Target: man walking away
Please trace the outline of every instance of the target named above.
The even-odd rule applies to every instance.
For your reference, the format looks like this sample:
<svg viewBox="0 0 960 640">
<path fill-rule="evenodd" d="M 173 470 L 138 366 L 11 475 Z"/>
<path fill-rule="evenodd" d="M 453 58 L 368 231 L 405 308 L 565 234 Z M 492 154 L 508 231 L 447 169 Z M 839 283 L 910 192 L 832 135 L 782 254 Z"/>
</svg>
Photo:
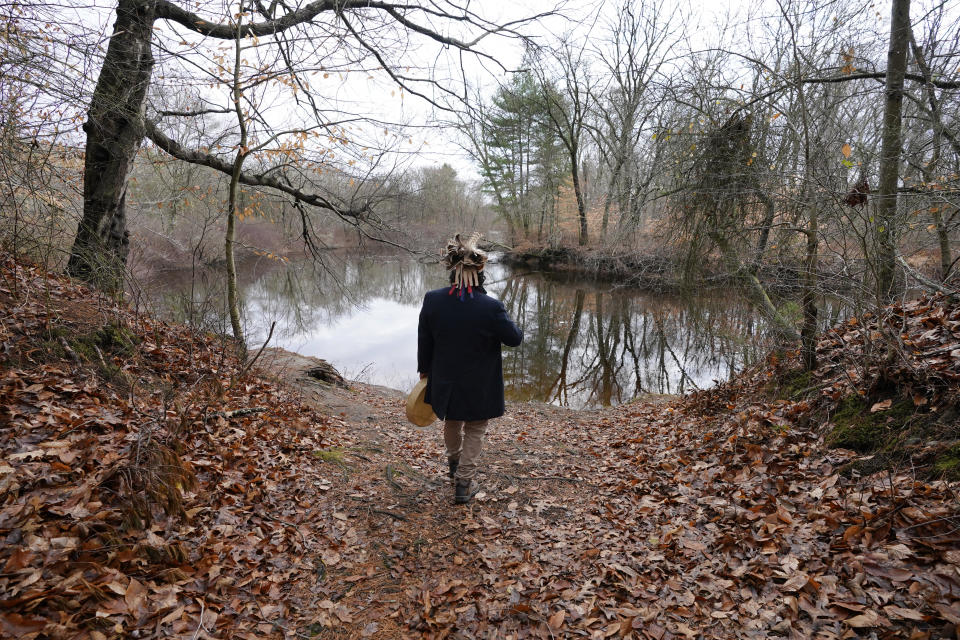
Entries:
<svg viewBox="0 0 960 640">
<path fill-rule="evenodd" d="M 508 316 L 502 303 L 487 295 L 483 285 L 487 254 L 476 247 L 481 237 L 475 232 L 464 242 L 458 233 L 441 252 L 444 266 L 450 271 L 450 286 L 428 292 L 425 296 L 419 318 L 418 335 L 418 369 L 421 378 L 428 378 L 425 400 L 444 423 L 444 439 L 450 475 L 455 481 L 455 503 L 466 503 L 472 498 L 471 485 L 476 472 L 488 421 L 505 413 L 501 344 L 516 347 L 522 342 L 523 333 Z"/>
</svg>

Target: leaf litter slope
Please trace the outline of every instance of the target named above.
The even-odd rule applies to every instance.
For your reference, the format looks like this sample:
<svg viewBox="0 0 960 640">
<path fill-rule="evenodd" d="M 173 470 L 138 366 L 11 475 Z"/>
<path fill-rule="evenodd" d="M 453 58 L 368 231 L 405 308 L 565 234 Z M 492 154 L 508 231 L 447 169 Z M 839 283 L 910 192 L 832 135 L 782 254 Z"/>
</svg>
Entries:
<svg viewBox="0 0 960 640">
<path fill-rule="evenodd" d="M 303 381 L 282 385 L 255 376 L 230 385 L 240 371 L 211 338 L 190 336 L 186 330 L 110 308 L 143 339 L 132 358 L 113 357 L 123 374 L 105 383 L 103 367 L 24 351 L 51 322 L 79 331 L 102 321 L 91 293 L 18 266 L 14 293 L 9 259 L 0 294 L 7 297 L 0 341 L 5 355 L 0 478 L 0 564 L 0 634 L 27 637 L 387 637 L 884 638 L 954 638 L 960 619 L 956 485 L 908 473 L 884 473 L 858 478 L 839 474 L 855 454 L 824 447 L 812 400 L 764 400 L 755 393 L 772 379 L 775 367 L 762 368 L 717 389 L 665 405 L 637 403 L 615 409 L 581 413 L 534 405 L 515 405 L 491 429 L 480 494 L 467 507 L 454 507 L 436 430 L 416 430 L 403 424 L 401 400 L 360 385 L 342 395 L 365 410 L 337 417 L 303 406 Z M 146 433 L 178 454 L 196 478 L 170 517 L 153 508 L 150 523 L 130 521 L 129 496 L 146 489 L 129 470 Z M 827 365 L 817 376 L 826 400 L 846 381 Z M 930 304 L 947 318 L 938 330 L 954 336 L 958 311 L 941 300 Z M 937 387 L 937 402 L 954 397 L 956 382 Z M 958 364 L 949 354 L 938 379 L 948 380 Z M 244 416 L 229 412 L 244 406 L 268 409 Z M 825 336 L 823 353 L 838 347 Z"/>
<path fill-rule="evenodd" d="M 284 630 L 291 619 L 288 583 L 315 571 L 314 560 L 326 519 L 322 495 L 327 468 L 312 454 L 327 441 L 325 433 L 339 422 L 301 405 L 289 391 L 262 378 L 240 378 L 241 368 L 214 337 L 192 335 L 185 327 L 164 324 L 116 306 L 85 289 L 2 257 L 0 330 L 0 537 L 0 637 L 34 638 L 189 637 L 260 637 Z M 98 337 L 104 327 L 122 327 L 133 336 L 128 348 L 115 353 Z"/>
</svg>

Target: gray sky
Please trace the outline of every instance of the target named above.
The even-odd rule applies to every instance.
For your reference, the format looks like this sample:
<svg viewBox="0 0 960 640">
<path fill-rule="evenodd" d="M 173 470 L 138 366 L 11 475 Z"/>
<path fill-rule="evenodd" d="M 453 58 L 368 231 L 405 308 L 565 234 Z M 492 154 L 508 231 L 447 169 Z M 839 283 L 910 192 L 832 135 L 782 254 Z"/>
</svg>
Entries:
<svg viewBox="0 0 960 640">
<path fill-rule="evenodd" d="M 329 59 L 331 70 L 310 74 L 310 93 L 334 109 L 391 124 L 351 125 L 343 132 L 371 148 L 384 147 L 395 150 L 388 160 L 410 166 L 448 162 L 463 175 L 477 176 L 467 156 L 456 144 L 454 135 L 439 125 L 451 116 L 435 110 L 427 102 L 405 93 L 383 71 L 346 71 L 349 65 L 339 64 L 335 52 Z M 192 82 L 204 98 L 221 105 L 230 104 L 226 87 L 208 87 L 201 76 L 210 70 L 209 59 L 221 49 L 227 55 L 230 44 L 203 39 L 184 28 L 158 21 L 155 50 L 159 61 L 153 80 L 166 100 L 175 101 L 188 93 L 182 87 Z M 745 3 L 740 0 L 666 0 L 648 3 L 660 13 L 679 11 L 686 19 L 687 47 L 706 46 L 719 36 L 718 23 L 732 24 L 733 40 L 746 32 L 743 26 L 747 10 L 755 17 L 778 15 L 776 2 Z M 399 53 L 400 70 L 431 74 L 457 88 L 462 73 L 471 85 L 490 95 L 507 76 L 493 61 L 467 56 L 425 40 L 420 48 Z M 560 14 L 523 27 L 525 33 L 546 44 L 565 34 L 595 47 L 618 6 L 617 1 L 560 2 Z M 112 29 L 115 0 L 69 0 L 58 9 L 67 22 L 99 32 L 104 43 Z M 499 23 L 551 10 L 559 4 L 548 0 L 505 1 L 486 0 L 469 5 L 483 16 Z M 303 111 L 296 108 L 296 96 L 285 88 L 258 88 L 256 99 L 273 122 L 296 126 L 304 124 Z M 507 69 L 520 67 L 523 52 L 519 42 L 490 37 L 479 46 Z M 238 3 L 221 0 L 201 0 L 209 16 L 226 15 Z M 330 149 L 342 167 L 360 167 L 365 160 L 358 150 L 351 156 L 335 146 Z M 886 29 L 889 21 L 889 1 L 875 3 L 878 30 Z M 164 48 L 186 54 L 187 66 L 169 63 Z M 92 90 L 98 68 L 85 68 L 87 92 Z M 915 3 L 914 16 L 920 16 L 929 2 Z M 176 0 L 188 8 L 200 2 Z M 840 0 L 825 0 L 821 6 L 828 7 Z M 246 55 L 256 59 L 259 50 L 250 50 Z M 192 76 L 192 80 L 176 77 L 180 72 Z M 849 6 L 849 0 L 845 0 L 837 6 Z"/>
</svg>

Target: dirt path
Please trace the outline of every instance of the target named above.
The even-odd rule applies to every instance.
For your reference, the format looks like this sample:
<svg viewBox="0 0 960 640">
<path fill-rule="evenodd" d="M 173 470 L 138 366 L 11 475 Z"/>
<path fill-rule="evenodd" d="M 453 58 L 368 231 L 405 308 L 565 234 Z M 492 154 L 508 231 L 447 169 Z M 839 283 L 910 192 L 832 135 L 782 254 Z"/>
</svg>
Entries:
<svg viewBox="0 0 960 640">
<path fill-rule="evenodd" d="M 332 548 L 323 554 L 322 578 L 301 596 L 306 607 L 311 600 L 318 607 L 317 638 L 396 638 L 411 633 L 410 626 L 425 631 L 434 625 L 447 626 L 459 617 L 479 622 L 495 613 L 480 603 L 451 608 L 440 606 L 444 601 L 475 597 L 486 573 L 506 559 L 517 564 L 533 560 L 523 550 L 543 531 L 554 530 L 585 507 L 585 498 L 593 492 L 589 472 L 590 462 L 575 441 L 587 437 L 584 427 L 597 421 L 596 412 L 578 412 L 548 405 L 524 404 L 510 406 L 506 416 L 491 423 L 474 501 L 465 506 L 453 504 L 453 482 L 447 477 L 439 422 L 424 430 L 411 426 L 404 417 L 402 393 L 355 383 L 348 391 L 323 385 L 299 373 L 311 362 L 286 358 L 269 365 L 289 384 L 299 387 L 313 405 L 339 413 L 347 426 L 328 460 L 337 471 L 327 493 L 335 522 L 328 535 Z M 488 603 L 500 612 L 517 604 L 522 583 L 498 579 L 490 586 L 503 591 L 504 603 Z M 560 551 L 553 560 L 558 568 L 563 565 Z"/>
</svg>

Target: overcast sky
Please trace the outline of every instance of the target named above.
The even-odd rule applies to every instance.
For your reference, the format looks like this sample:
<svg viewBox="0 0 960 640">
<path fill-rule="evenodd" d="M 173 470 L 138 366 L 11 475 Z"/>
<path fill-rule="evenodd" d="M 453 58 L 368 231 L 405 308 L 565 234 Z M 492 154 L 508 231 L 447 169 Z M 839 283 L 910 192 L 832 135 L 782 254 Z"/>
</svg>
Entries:
<svg viewBox="0 0 960 640">
<path fill-rule="evenodd" d="M 381 71 L 347 73 L 343 67 L 337 72 L 311 75 L 311 93 L 346 110 L 386 122 L 409 125 L 408 129 L 381 125 L 352 129 L 350 135 L 365 136 L 371 146 L 390 145 L 397 150 L 396 158 L 410 166 L 448 162 L 463 175 L 477 176 L 467 156 L 455 142 L 455 136 L 440 125 L 451 117 L 431 107 L 427 102 L 401 92 L 394 81 Z M 592 47 L 604 32 L 619 4 L 615 1 L 555 2 L 549 0 L 503 1 L 470 2 L 471 8 L 492 21 L 504 22 L 557 9 L 558 14 L 524 26 L 522 31 L 547 45 L 566 33 Z M 499 65 L 487 59 L 459 55 L 457 51 L 426 42 L 416 51 L 404 51 L 398 59 L 389 61 L 435 77 L 456 88 L 461 77 L 488 96 L 510 75 L 502 70 L 520 67 L 523 51 L 519 41 L 490 37 L 479 48 L 497 59 Z M 681 13 L 685 18 L 687 46 L 695 48 L 717 39 L 721 22 L 733 26 L 730 33 L 744 32 L 745 14 L 775 16 L 778 11 L 774 1 L 744 3 L 740 0 L 649 0 L 647 4 L 660 14 Z M 176 99 L 186 81 L 175 76 L 179 73 L 201 76 L 216 43 L 202 39 L 187 30 L 165 22 L 158 22 L 155 52 L 160 61 L 154 74 L 154 83 L 165 99 Z M 59 4 L 65 19 L 100 33 L 105 41 L 112 29 L 115 0 L 69 0 L 67 5 Z M 279 119 L 294 118 L 295 109 L 289 94 L 265 95 L 261 98 L 266 109 Z M 184 51 L 196 46 L 203 54 L 175 71 L 164 49 Z M 207 16 L 226 15 L 236 2 L 201 0 Z M 889 1 L 875 2 L 878 30 L 889 24 Z M 223 87 L 201 89 L 209 100 L 227 104 L 227 94 Z M 99 68 L 86 68 L 88 91 L 92 89 Z M 850 6 L 851 0 L 824 0 L 821 6 Z M 195 0 L 175 0 L 189 9 L 202 3 Z M 914 18 L 922 13 L 924 2 L 914 3 Z"/>
<path fill-rule="evenodd" d="M 393 144 L 400 162 L 415 165 L 449 162 L 462 174 L 475 173 L 468 157 L 457 145 L 455 135 L 439 125 L 452 117 L 448 114 L 437 110 L 425 101 L 405 93 L 384 73 L 341 72 L 311 76 L 311 89 L 315 95 L 340 104 L 344 110 L 364 114 L 379 120 L 409 125 L 404 132 L 398 127 L 370 127 L 366 133 L 371 147 L 377 144 Z M 520 41 L 497 37 L 489 37 L 478 47 L 497 61 L 460 53 L 455 49 L 439 47 L 426 40 L 418 50 L 403 52 L 402 60 L 390 60 L 434 76 L 449 86 L 462 89 L 461 78 L 488 96 L 510 75 L 503 70 L 521 67 L 523 49 Z M 556 14 L 521 27 L 522 32 L 543 44 L 549 44 L 565 33 L 581 40 L 602 31 L 616 7 L 615 1 L 557 2 L 549 0 L 506 1 L 469 2 L 472 9 L 492 22 L 503 23 L 556 10 Z M 199 79 L 210 65 L 204 60 L 221 45 L 224 49 L 230 44 L 201 38 L 178 25 L 159 21 L 154 49 L 158 62 L 154 72 L 154 84 L 163 98 L 172 101 L 185 98 L 186 74 Z M 112 31 L 116 4 L 114 0 L 69 0 L 66 4 L 57 5 L 67 24 L 74 23 L 99 34 L 104 44 Z M 667 0 L 661 3 L 651 3 L 659 12 L 673 11 L 679 6 L 698 22 L 708 21 L 738 5 L 736 0 L 696 1 L 692 3 Z M 199 5 L 205 18 L 219 19 L 235 10 L 237 2 L 220 0 L 174 0 L 192 11 Z M 289 94 L 261 98 L 277 119 L 288 117 L 294 112 Z M 204 58 L 195 57 L 184 68 L 171 62 L 167 49 L 181 53 L 195 48 Z M 213 89 L 196 84 L 208 100 L 228 104 L 225 88 Z M 88 74 L 87 91 L 92 90 L 98 68 L 91 67 L 83 71 Z"/>
</svg>

